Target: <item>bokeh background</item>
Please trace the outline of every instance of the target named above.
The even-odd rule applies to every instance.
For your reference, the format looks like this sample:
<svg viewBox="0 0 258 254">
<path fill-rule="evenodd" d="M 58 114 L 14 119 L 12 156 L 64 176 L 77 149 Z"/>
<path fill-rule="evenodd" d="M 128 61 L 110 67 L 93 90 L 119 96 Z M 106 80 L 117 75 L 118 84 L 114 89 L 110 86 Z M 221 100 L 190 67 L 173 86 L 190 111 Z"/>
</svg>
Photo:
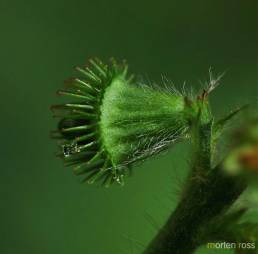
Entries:
<svg viewBox="0 0 258 254">
<path fill-rule="evenodd" d="M 84 64 L 89 57 L 96 56 L 105 60 L 114 57 L 118 59 L 127 59 L 130 66 L 130 71 L 148 80 L 162 82 L 161 75 L 165 75 L 179 87 L 186 81 L 187 87 L 200 87 L 200 80 L 205 81 L 208 77 L 208 71 L 211 66 L 215 73 L 227 71 L 222 84 L 211 96 L 211 102 L 215 116 L 221 116 L 229 110 L 237 106 L 256 99 L 258 95 L 257 69 L 257 0 L 203 0 L 189 1 L 185 0 L 155 1 L 84 0 L 42 1 L 0 0 L 0 83 L 1 91 L 0 110 L 1 114 L 0 149 L 1 168 L 0 175 L 0 252 L 6 254 L 58 254 L 137 254 L 141 252 L 167 218 L 174 207 L 187 171 L 187 162 L 189 158 L 189 143 L 180 144 L 164 155 L 154 158 L 135 168 L 133 177 L 129 178 L 125 187 L 113 187 L 107 190 L 100 187 L 82 184 L 54 155 L 57 148 L 55 142 L 49 138 L 49 131 L 55 128 L 56 123 L 49 109 L 50 105 L 58 103 L 60 99 L 55 96 L 55 91 L 63 86 L 63 80 L 75 75 L 73 66 Z M 204 248 L 197 253 L 216 253 Z"/>
</svg>

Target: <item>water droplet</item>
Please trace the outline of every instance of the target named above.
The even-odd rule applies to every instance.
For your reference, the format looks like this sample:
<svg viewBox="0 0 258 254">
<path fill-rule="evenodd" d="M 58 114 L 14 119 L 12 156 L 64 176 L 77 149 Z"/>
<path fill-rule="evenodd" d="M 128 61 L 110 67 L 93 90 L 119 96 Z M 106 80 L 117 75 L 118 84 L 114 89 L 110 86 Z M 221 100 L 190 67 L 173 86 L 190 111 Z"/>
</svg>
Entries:
<svg viewBox="0 0 258 254">
<path fill-rule="evenodd" d="M 78 147 L 77 143 L 72 143 L 70 144 L 66 144 L 62 146 L 63 151 L 63 155 L 66 157 L 68 157 L 73 154 L 78 153 L 80 152 L 80 148 Z"/>
</svg>

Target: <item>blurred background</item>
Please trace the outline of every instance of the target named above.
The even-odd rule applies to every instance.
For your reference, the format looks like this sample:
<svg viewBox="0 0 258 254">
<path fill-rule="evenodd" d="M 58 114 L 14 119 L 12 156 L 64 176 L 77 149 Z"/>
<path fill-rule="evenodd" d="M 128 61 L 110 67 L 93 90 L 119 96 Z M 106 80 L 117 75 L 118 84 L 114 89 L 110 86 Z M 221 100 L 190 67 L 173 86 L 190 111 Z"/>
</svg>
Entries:
<svg viewBox="0 0 258 254">
<path fill-rule="evenodd" d="M 208 80 L 208 71 L 211 66 L 216 74 L 227 71 L 221 85 L 211 96 L 211 102 L 215 116 L 221 116 L 237 106 L 257 99 L 258 93 L 257 70 L 257 0 L 247 0 L 146 1 L 90 0 L 36 1 L 0 0 L 0 63 L 1 111 L 0 154 L 1 165 L 0 178 L 0 252 L 7 254 L 19 253 L 54 254 L 60 253 L 65 254 L 139 254 L 152 238 L 174 208 L 188 167 L 189 155 L 189 144 L 185 143 L 180 144 L 164 155 L 154 158 L 134 168 L 134 176 L 128 179 L 124 188 L 114 186 L 109 189 L 81 184 L 68 167 L 64 168 L 61 161 L 54 156 L 57 149 L 55 142 L 49 138 L 49 131 L 55 129 L 56 121 L 52 118 L 49 106 L 59 102 L 59 98 L 55 96 L 56 89 L 63 87 L 63 80 L 75 75 L 73 66 L 84 64 L 88 58 L 96 56 L 104 60 L 114 57 L 118 59 L 127 59 L 131 72 L 151 81 L 162 82 L 161 75 L 165 75 L 179 87 L 186 81 L 186 88 L 191 86 L 200 88 L 200 81 Z M 204 248 L 197 253 L 218 253 Z"/>
</svg>

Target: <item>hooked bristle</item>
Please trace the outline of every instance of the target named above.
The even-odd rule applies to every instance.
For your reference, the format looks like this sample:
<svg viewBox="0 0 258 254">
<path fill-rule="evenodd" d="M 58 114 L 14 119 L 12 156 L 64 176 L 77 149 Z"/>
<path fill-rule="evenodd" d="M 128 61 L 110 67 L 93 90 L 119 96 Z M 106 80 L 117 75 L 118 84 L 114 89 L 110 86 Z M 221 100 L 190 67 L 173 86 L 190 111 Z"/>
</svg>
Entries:
<svg viewBox="0 0 258 254">
<path fill-rule="evenodd" d="M 65 82 L 67 88 L 56 91 L 59 96 L 67 96 L 78 100 L 78 102 L 68 103 L 57 105 L 51 107 L 55 117 L 61 117 L 57 131 L 52 132 L 52 137 L 64 140 L 65 144 L 61 146 L 62 152 L 60 155 L 64 160 L 71 159 L 64 164 L 68 166 L 77 165 L 73 170 L 76 175 L 88 175 L 83 179 L 89 183 L 93 183 L 101 178 L 103 183 L 106 187 L 114 181 L 121 182 L 120 177 L 111 161 L 107 152 L 101 141 L 100 130 L 99 131 L 100 111 L 101 103 L 106 87 L 108 87 L 114 78 L 120 75 L 126 80 L 126 65 L 118 65 L 113 63 L 111 66 L 104 65 L 99 59 L 89 59 L 90 67 L 76 67 L 75 69 L 81 73 L 83 77 L 70 79 Z M 90 150 L 92 155 L 82 156 L 76 156 Z"/>
</svg>

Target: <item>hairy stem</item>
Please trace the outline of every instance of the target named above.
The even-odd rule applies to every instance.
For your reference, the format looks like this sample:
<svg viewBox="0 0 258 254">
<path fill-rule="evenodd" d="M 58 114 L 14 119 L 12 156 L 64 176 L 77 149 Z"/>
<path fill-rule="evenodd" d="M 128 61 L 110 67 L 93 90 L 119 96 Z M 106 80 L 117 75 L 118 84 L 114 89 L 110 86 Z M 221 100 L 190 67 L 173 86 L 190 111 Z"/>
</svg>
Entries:
<svg viewBox="0 0 258 254">
<path fill-rule="evenodd" d="M 212 169 L 212 154 L 214 149 L 212 141 L 213 129 L 213 121 L 207 104 L 202 100 L 199 105 L 199 111 L 198 115 L 192 122 L 193 159 L 190 177 L 187 179 L 186 186 L 180 201 L 176 209 L 169 218 L 163 228 L 159 231 L 158 235 L 154 238 L 143 254 L 188 254 L 193 253 L 199 246 L 203 244 L 204 240 L 203 232 L 209 232 L 209 226 L 215 218 L 227 210 L 245 189 L 245 183 L 239 178 L 227 175 L 223 169 L 223 163 Z"/>
<path fill-rule="evenodd" d="M 206 178 L 197 183 L 194 181 L 187 191 L 175 210 L 170 217 L 167 222 L 150 244 L 144 253 L 147 254 L 152 254 L 156 253 L 163 254 L 171 253 L 176 254 L 183 254 L 194 253 L 195 249 L 204 241 L 200 237 L 199 232 L 206 226 L 210 224 L 215 217 L 223 213 L 239 196 L 245 188 L 245 184 L 224 174 L 219 166 L 209 173 Z"/>
</svg>

